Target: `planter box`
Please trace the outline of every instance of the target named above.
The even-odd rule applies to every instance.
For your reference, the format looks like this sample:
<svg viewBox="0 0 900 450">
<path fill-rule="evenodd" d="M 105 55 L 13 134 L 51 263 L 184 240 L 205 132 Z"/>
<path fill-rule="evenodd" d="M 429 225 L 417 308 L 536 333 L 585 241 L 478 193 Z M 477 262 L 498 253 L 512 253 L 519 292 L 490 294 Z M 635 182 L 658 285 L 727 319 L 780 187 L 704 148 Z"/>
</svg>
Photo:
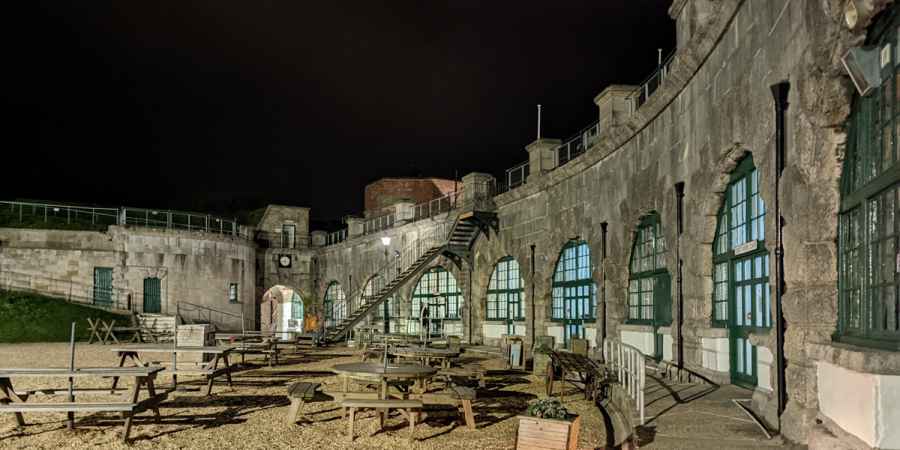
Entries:
<svg viewBox="0 0 900 450">
<path fill-rule="evenodd" d="M 572 421 L 564 420 L 546 419 L 527 416 L 518 416 L 519 424 L 516 439 L 516 449 L 529 450 L 534 449 L 577 450 L 581 416 L 575 416 Z"/>
</svg>

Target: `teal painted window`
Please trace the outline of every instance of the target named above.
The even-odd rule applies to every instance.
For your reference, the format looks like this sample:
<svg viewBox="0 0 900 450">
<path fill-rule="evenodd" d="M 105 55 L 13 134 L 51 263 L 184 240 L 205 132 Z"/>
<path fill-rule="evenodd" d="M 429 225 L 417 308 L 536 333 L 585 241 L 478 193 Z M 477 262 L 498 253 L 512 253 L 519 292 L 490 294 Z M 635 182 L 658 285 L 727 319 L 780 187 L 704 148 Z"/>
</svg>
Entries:
<svg viewBox="0 0 900 450">
<path fill-rule="evenodd" d="M 345 318 L 346 309 L 346 305 L 344 292 L 341 286 L 337 281 L 332 281 L 326 289 L 324 301 L 324 306 L 326 318 L 326 324 L 331 325 L 338 323 Z"/>
<path fill-rule="evenodd" d="M 291 299 L 291 319 L 301 320 L 300 324 L 302 324 L 302 320 L 304 319 L 304 305 L 301 296 L 297 292 L 293 292 Z"/>
<path fill-rule="evenodd" d="M 648 323 L 655 318 L 654 304 L 655 292 L 658 291 L 657 282 L 660 275 L 668 275 L 666 267 L 666 243 L 660 228 L 660 222 L 658 213 L 653 213 L 642 219 L 636 231 L 631 255 L 630 268 L 628 312 L 628 321 L 634 323 Z"/>
<path fill-rule="evenodd" d="M 143 280 L 143 313 L 161 313 L 161 286 L 160 279 L 156 277 L 148 277 Z"/>
<path fill-rule="evenodd" d="M 900 167 L 897 163 L 897 137 L 900 130 L 900 76 L 900 52 L 898 28 L 900 5 L 888 10 L 870 29 L 867 44 L 879 49 L 882 84 L 866 96 L 854 98 L 848 123 L 848 138 L 841 179 L 841 202 L 838 229 L 838 255 L 839 321 L 835 339 L 853 344 L 900 350 L 900 295 L 898 291 L 898 272 L 900 268 L 900 248 L 898 242 L 900 227 L 897 217 L 900 206 Z"/>
<path fill-rule="evenodd" d="M 93 299 L 93 304 L 104 307 L 111 307 L 113 302 L 113 288 L 112 284 L 113 272 L 113 268 L 95 267 L 94 272 Z"/>
<path fill-rule="evenodd" d="M 238 284 L 236 283 L 230 283 L 229 286 L 228 291 L 228 295 L 229 303 L 237 303 L 239 302 L 238 291 Z"/>
<path fill-rule="evenodd" d="M 448 319 L 455 320 L 461 318 L 461 309 L 463 301 L 462 294 L 453 275 L 442 267 L 434 267 L 421 276 L 414 290 L 411 305 L 410 317 L 419 319 L 422 303 L 428 305 L 430 319 Z"/>
<path fill-rule="evenodd" d="M 736 325 L 740 326 L 771 327 L 771 299 L 768 269 L 769 264 L 768 253 L 765 247 L 765 205 L 760 193 L 760 177 L 751 156 L 747 156 L 733 172 L 718 219 L 716 235 L 713 245 L 714 250 L 713 265 L 713 324 L 720 326 Z"/>
<path fill-rule="evenodd" d="M 586 242 L 579 242 L 571 241 L 563 249 L 559 260 L 555 269 L 552 286 L 552 296 L 551 319 L 556 320 L 581 319 L 594 319 L 596 311 L 596 287 L 591 277 L 592 269 L 590 250 Z"/>
<path fill-rule="evenodd" d="M 282 248 L 286 248 L 290 249 L 295 248 L 296 244 L 296 225 L 292 224 L 282 224 Z"/>
<path fill-rule="evenodd" d="M 519 263 L 509 255 L 498 262 L 491 276 L 487 292 L 487 307 L 486 316 L 487 320 L 524 320 L 524 313 L 522 305 L 523 282 L 520 274 Z"/>
</svg>

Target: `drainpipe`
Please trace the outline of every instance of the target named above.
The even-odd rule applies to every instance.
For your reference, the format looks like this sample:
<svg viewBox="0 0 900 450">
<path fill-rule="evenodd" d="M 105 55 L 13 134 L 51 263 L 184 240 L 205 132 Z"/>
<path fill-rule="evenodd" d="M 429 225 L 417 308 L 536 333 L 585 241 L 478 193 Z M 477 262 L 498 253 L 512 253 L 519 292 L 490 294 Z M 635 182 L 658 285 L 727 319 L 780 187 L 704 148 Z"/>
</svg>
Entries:
<svg viewBox="0 0 900 450">
<path fill-rule="evenodd" d="M 536 344 L 536 303 L 535 294 L 536 290 L 535 285 L 535 273 L 536 269 L 535 258 L 535 251 L 536 245 L 534 244 L 530 244 L 531 256 L 530 260 L 531 266 L 531 294 L 530 298 L 531 310 L 531 328 L 532 350 Z"/>
<path fill-rule="evenodd" d="M 775 153 L 776 169 L 774 197 L 776 222 L 776 262 L 775 305 L 776 344 L 778 419 L 779 432 L 781 428 L 781 417 L 785 409 L 787 398 L 786 393 L 785 370 L 786 363 L 784 352 L 785 326 L 782 304 L 782 296 L 784 291 L 783 248 L 783 226 L 784 222 L 781 214 L 780 195 L 779 186 L 785 164 L 785 116 L 788 106 L 788 95 L 791 84 L 785 80 L 770 86 L 775 105 L 776 127 Z"/>
<path fill-rule="evenodd" d="M 603 355 L 603 350 L 607 336 L 607 317 L 606 290 L 605 286 L 606 282 L 605 275 L 605 271 L 607 252 L 608 222 L 601 222 L 601 270 L 600 297 L 599 302 L 602 307 L 601 327 L 600 340 L 598 344 L 600 348 L 600 354 Z"/>
<path fill-rule="evenodd" d="M 676 356 L 677 366 L 680 372 L 684 368 L 683 329 L 684 314 L 683 313 L 684 302 L 683 289 L 683 263 L 681 255 L 681 241 L 684 229 L 683 216 L 684 182 L 679 182 L 675 184 L 676 203 L 676 231 L 677 235 L 676 242 L 676 281 L 677 297 L 676 304 L 677 308 L 676 323 L 676 331 L 677 335 L 676 348 Z"/>
<path fill-rule="evenodd" d="M 470 300 L 468 303 L 468 324 L 469 344 L 474 345 L 473 341 L 474 339 L 473 321 L 474 303 L 474 297 L 472 289 L 472 283 L 473 269 L 472 264 L 468 264 L 468 288 Z"/>
</svg>

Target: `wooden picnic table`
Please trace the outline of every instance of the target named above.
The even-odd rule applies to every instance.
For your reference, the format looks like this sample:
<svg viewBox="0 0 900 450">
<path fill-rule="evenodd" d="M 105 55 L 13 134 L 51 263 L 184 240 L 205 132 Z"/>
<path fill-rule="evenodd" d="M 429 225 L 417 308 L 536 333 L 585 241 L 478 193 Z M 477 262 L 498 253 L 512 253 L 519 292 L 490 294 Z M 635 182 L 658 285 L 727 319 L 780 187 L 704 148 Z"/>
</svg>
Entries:
<svg viewBox="0 0 900 450">
<path fill-rule="evenodd" d="M 548 366 L 546 380 L 546 396 L 552 396 L 555 374 L 558 369 L 561 373 L 560 381 L 569 383 L 579 389 L 584 391 L 585 399 L 595 400 L 602 384 L 605 380 L 603 369 L 599 362 L 593 360 L 585 355 L 563 350 L 552 350 L 549 355 L 552 361 Z M 567 378 L 567 375 L 576 375 L 575 379 Z"/>
<path fill-rule="evenodd" d="M 389 348 L 388 353 L 398 357 L 404 358 L 417 359 L 421 361 L 425 366 L 430 366 L 431 362 L 436 361 L 440 362 L 441 368 L 450 368 L 451 359 L 459 356 L 461 352 L 457 350 L 443 349 L 420 346 L 407 346 L 405 347 L 399 347 Z"/>
<path fill-rule="evenodd" d="M 147 410 L 152 410 L 157 421 L 160 416 L 158 405 L 167 398 L 167 392 L 158 393 L 155 388 L 154 381 L 158 373 L 163 369 L 159 367 L 101 367 L 97 368 L 79 368 L 72 370 L 65 368 L 0 368 L 0 412 L 14 413 L 20 430 L 26 425 L 23 413 L 40 412 L 68 412 L 68 426 L 74 429 L 74 412 L 121 412 L 125 419 L 122 437 L 124 441 L 128 440 L 134 415 Z M 72 389 L 52 387 L 15 391 L 11 377 L 22 377 L 59 378 L 68 379 L 73 383 L 75 378 L 92 377 L 113 377 L 115 381 L 120 377 L 131 377 L 135 379 L 128 401 L 110 402 L 75 402 L 75 396 L 92 394 L 117 395 L 115 386 L 110 389 L 76 389 L 73 385 Z M 27 403 L 27 400 L 38 394 L 51 396 L 66 395 L 66 401 L 53 403 Z M 149 395 L 146 399 L 139 401 L 141 387 L 145 387 Z"/>
<path fill-rule="evenodd" d="M 95 319 L 87 318 L 90 332 L 88 344 L 91 344 L 95 340 L 101 344 L 106 344 L 111 341 L 119 344 L 120 342 L 115 333 L 131 333 L 132 338 L 126 342 L 142 342 L 141 334 L 142 328 L 137 326 L 115 326 L 116 320 L 105 321 L 100 318 Z"/>
<path fill-rule="evenodd" d="M 116 352 L 120 359 L 118 367 L 123 367 L 127 359 L 131 359 L 138 367 L 150 365 L 141 359 L 140 353 L 151 353 L 166 354 L 171 356 L 166 360 L 170 361 L 179 354 L 208 354 L 213 356 L 212 360 L 204 363 L 176 362 L 176 366 L 167 368 L 167 370 L 172 376 L 173 389 L 177 388 L 177 375 L 200 375 L 205 377 L 207 381 L 207 390 L 206 395 L 211 395 L 215 379 L 224 375 L 230 388 L 232 386 L 231 367 L 228 357 L 235 347 L 225 346 L 180 346 L 176 347 L 166 344 L 134 344 L 110 348 L 110 350 Z M 113 388 L 117 385 L 118 378 L 114 378 Z M 220 359 L 223 365 L 222 369 L 218 367 Z"/>
</svg>

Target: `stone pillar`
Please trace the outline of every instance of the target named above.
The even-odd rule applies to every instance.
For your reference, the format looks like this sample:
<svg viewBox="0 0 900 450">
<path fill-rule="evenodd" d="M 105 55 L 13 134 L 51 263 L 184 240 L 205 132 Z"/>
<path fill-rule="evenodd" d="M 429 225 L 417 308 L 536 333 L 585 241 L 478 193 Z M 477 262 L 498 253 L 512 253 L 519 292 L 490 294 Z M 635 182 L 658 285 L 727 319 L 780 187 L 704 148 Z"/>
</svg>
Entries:
<svg viewBox="0 0 900 450">
<path fill-rule="evenodd" d="M 348 226 L 348 238 L 352 238 L 358 236 L 364 235 L 364 225 L 365 219 L 358 217 L 347 217 L 346 222 Z"/>
<path fill-rule="evenodd" d="M 474 172 L 462 177 L 462 197 L 461 199 L 463 206 L 477 205 L 486 200 L 490 200 L 494 193 L 495 179 L 491 174 Z"/>
<path fill-rule="evenodd" d="M 398 225 L 414 220 L 415 216 L 415 203 L 406 201 L 397 202 L 394 206 L 395 216 L 395 223 Z"/>
<path fill-rule="evenodd" d="M 529 154 L 529 177 L 534 177 L 550 171 L 556 167 L 556 160 L 555 149 L 561 145 L 561 141 L 557 139 L 551 139 L 543 138 L 537 140 L 526 146 L 526 150 Z"/>
<path fill-rule="evenodd" d="M 638 88 L 638 86 L 626 85 L 610 85 L 594 98 L 594 103 L 598 106 L 599 112 L 599 133 L 602 134 L 615 127 L 624 123 L 631 114 L 632 110 L 631 101 L 629 98 Z"/>
<path fill-rule="evenodd" d="M 326 240 L 327 232 L 318 230 L 311 232 L 311 246 L 316 248 L 325 246 Z"/>
</svg>

